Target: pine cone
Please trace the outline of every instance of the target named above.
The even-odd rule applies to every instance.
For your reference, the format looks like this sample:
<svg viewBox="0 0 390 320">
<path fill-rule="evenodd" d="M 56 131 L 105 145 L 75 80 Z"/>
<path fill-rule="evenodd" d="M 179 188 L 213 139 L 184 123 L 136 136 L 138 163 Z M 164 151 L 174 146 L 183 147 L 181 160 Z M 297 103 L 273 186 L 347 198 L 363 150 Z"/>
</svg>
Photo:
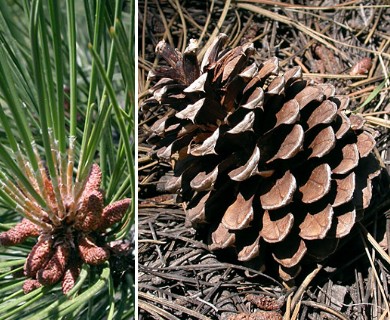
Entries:
<svg viewBox="0 0 390 320">
<path fill-rule="evenodd" d="M 25 294 L 29 293 L 34 290 L 42 286 L 42 285 L 38 280 L 32 279 L 26 279 L 24 283 L 22 289 L 23 287 L 23 291 Z"/>
<path fill-rule="evenodd" d="M 21 222 L 17 223 L 13 228 L 7 231 L 0 234 L 0 246 L 8 246 L 17 244 L 21 243 L 29 237 L 39 236 L 41 230 L 37 226 L 27 219 L 23 218 Z"/>
<path fill-rule="evenodd" d="M 70 192 L 74 187 L 72 177 L 72 172 L 67 172 L 67 177 L 57 176 L 57 181 L 70 181 L 67 188 L 60 187 L 56 195 L 53 181 L 44 168 L 43 161 L 40 165 L 44 188 L 40 194 L 47 204 L 47 208 L 43 208 L 36 202 L 31 201 L 30 196 L 26 196 L 26 205 L 28 200 L 28 206 L 19 208 L 27 217 L 10 229 L 0 234 L 0 246 L 8 246 L 21 243 L 29 237 L 39 237 L 37 242 L 29 253 L 24 266 L 24 274 L 33 279 L 28 279 L 22 288 L 26 294 L 41 285 L 45 286 L 52 285 L 62 280 L 63 293 L 67 294 L 73 287 L 80 272 L 80 268 L 83 262 L 93 265 L 101 264 L 110 259 L 110 250 L 106 242 L 109 229 L 123 218 L 131 203 L 131 199 L 124 199 L 113 202 L 105 207 L 103 192 L 100 188 L 102 177 L 102 172 L 97 164 L 93 164 L 87 178 L 81 182 L 82 192 Z M 36 184 L 37 179 L 30 177 L 32 184 L 36 190 L 41 191 Z M 96 245 L 95 241 L 102 244 L 102 248 Z M 68 155 L 73 154 L 70 148 Z M 60 156 L 55 159 L 62 161 Z M 60 202 L 57 196 L 61 196 Z"/>
<path fill-rule="evenodd" d="M 81 265 L 80 261 L 75 260 L 71 260 L 68 265 L 63 277 L 62 282 L 62 290 L 64 294 L 67 294 L 74 286 L 81 271 Z"/>
<path fill-rule="evenodd" d="M 52 240 L 46 237 L 41 237 L 32 249 L 27 258 L 24 267 L 24 271 L 25 275 L 34 278 L 36 274 L 40 269 L 44 268 L 53 255 Z"/>
<path fill-rule="evenodd" d="M 67 263 L 70 255 L 70 248 L 63 244 L 59 244 L 54 250 L 55 250 L 53 255 L 44 268 L 40 269 L 37 273 L 37 280 L 43 285 L 50 285 L 54 284 L 63 278 L 66 268 Z"/>
<path fill-rule="evenodd" d="M 278 60 L 274 57 L 260 64 L 252 60 L 255 50 L 252 44 L 246 44 L 230 50 L 221 50 L 228 37 L 221 33 L 208 49 L 200 65 L 196 57 L 197 42 L 192 40 L 183 55 L 162 41 L 157 46 L 156 51 L 169 64 L 158 68 L 149 74 L 149 79 L 157 82 L 149 92 L 153 95 L 143 103 L 143 109 L 165 106 L 171 110 L 151 127 L 152 133 L 148 141 L 155 145 L 155 152 L 160 159 L 174 162 L 174 177 L 166 182 L 166 188 L 179 193 L 185 203 L 188 221 L 195 227 L 206 227 L 209 232 L 209 247 L 213 250 L 231 249 L 240 261 L 266 266 L 267 254 L 271 254 L 279 267 L 280 277 L 287 281 L 295 277 L 304 258 L 317 261 L 325 258 L 335 250 L 339 239 L 349 234 L 355 223 L 361 219 L 370 202 L 372 194 L 372 181 L 380 172 L 380 167 L 372 151 L 375 145 L 374 132 L 364 127 L 364 119 L 358 115 L 347 116 L 345 110 L 348 105 L 348 97 L 336 96 L 334 87 L 327 84 L 317 85 L 302 79 L 300 67 L 295 67 L 283 73 L 279 71 Z"/>
<path fill-rule="evenodd" d="M 81 237 L 79 240 L 78 247 L 80 256 L 83 261 L 91 265 L 98 265 L 103 263 L 107 260 L 109 259 L 109 253 L 108 249 L 100 247 L 96 245 L 91 237 Z"/>
</svg>

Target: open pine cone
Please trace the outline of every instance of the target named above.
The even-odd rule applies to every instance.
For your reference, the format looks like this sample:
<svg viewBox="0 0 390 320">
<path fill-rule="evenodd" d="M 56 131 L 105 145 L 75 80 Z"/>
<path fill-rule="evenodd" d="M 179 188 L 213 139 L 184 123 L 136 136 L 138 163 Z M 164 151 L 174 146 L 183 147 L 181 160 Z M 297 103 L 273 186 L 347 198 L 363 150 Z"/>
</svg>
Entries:
<svg viewBox="0 0 390 320">
<path fill-rule="evenodd" d="M 252 44 L 246 44 L 230 50 L 222 50 L 228 36 L 221 33 L 209 47 L 200 65 L 196 58 L 197 43 L 193 39 L 183 55 L 163 41 L 157 45 L 156 51 L 168 64 L 157 68 L 149 74 L 149 79 L 157 82 L 149 92 L 153 95 L 143 102 L 143 109 L 163 105 L 171 110 L 151 127 L 152 133 L 148 141 L 155 145 L 156 154 L 160 159 L 174 162 L 174 177 L 166 182 L 166 189 L 179 193 L 185 204 L 188 221 L 195 227 L 206 227 L 209 232 L 209 246 L 211 250 L 230 249 L 241 262 L 253 262 L 257 265 L 266 266 L 270 254 L 279 267 L 279 277 L 287 281 L 296 277 L 304 258 L 319 261 L 331 254 L 336 249 L 339 239 L 349 234 L 355 223 L 361 219 L 370 202 L 372 194 L 372 181 L 380 172 L 380 167 L 372 151 L 375 145 L 374 132 L 364 127 L 364 119 L 358 115 L 346 115 L 347 97 L 335 95 L 334 87 L 327 84 L 315 84 L 302 79 L 299 66 L 280 74 L 277 58 L 272 58 L 260 64 L 251 61 L 255 50 Z"/>
</svg>

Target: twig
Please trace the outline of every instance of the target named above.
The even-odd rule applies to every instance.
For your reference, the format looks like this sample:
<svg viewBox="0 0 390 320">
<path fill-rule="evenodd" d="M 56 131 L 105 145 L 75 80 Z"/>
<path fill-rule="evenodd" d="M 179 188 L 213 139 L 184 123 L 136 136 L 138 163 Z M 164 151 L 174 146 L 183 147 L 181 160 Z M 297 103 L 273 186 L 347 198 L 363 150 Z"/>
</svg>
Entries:
<svg viewBox="0 0 390 320">
<path fill-rule="evenodd" d="M 303 32 L 324 45 L 338 53 L 343 59 L 348 60 L 349 58 L 346 54 L 338 49 L 333 45 L 329 41 L 348 47 L 354 48 L 355 46 L 333 39 L 318 32 L 306 26 L 287 17 L 270 11 L 251 4 L 243 3 L 238 3 L 237 7 L 261 14 L 269 18 L 294 27 Z M 360 50 L 371 53 L 376 54 L 378 53 L 376 51 L 360 47 Z M 383 56 L 390 58 L 390 54 L 382 53 Z"/>
<path fill-rule="evenodd" d="M 312 301 L 301 301 L 302 304 L 308 306 L 315 308 L 317 308 L 335 316 L 342 320 L 349 320 L 349 318 L 348 318 L 341 313 L 336 310 L 333 309 L 328 306 L 321 303 L 316 302 Z"/>
<path fill-rule="evenodd" d="M 176 303 L 175 303 L 159 298 L 146 294 L 142 292 L 138 292 L 138 296 L 142 298 L 147 299 L 160 304 L 181 312 L 197 318 L 197 319 L 204 320 L 211 320 L 211 318 L 205 316 L 199 313 L 182 306 L 181 306 Z"/>
<path fill-rule="evenodd" d="M 292 299 L 291 306 L 294 309 L 297 303 L 301 298 L 308 286 L 322 268 L 323 267 L 322 265 L 318 265 L 317 268 L 312 271 L 304 280 L 300 286 L 297 290 Z"/>
<path fill-rule="evenodd" d="M 385 312 L 390 316 L 390 310 L 389 303 L 387 299 L 386 295 L 381 284 L 378 274 L 371 256 L 369 252 L 367 244 L 363 233 L 362 228 L 360 228 L 361 237 L 365 248 L 366 253 L 371 265 L 373 274 L 374 274 L 374 277 L 379 287 L 381 293 L 384 299 L 384 301 L 386 308 Z M 366 235 L 367 236 L 369 233 L 366 234 Z"/>
<path fill-rule="evenodd" d="M 208 47 L 210 47 L 211 44 L 214 40 L 216 36 L 220 33 L 222 25 L 225 20 L 226 17 L 229 10 L 230 4 L 231 4 L 231 0 L 226 0 L 221 16 L 214 30 L 206 44 L 204 45 L 202 49 L 199 53 L 198 55 L 198 59 L 202 59 Z"/>
<path fill-rule="evenodd" d="M 181 320 L 170 313 L 156 306 L 143 301 L 138 301 L 138 304 L 139 308 L 144 310 L 151 314 L 156 316 L 157 318 L 161 318 L 161 316 L 165 316 L 165 318 L 172 320 Z"/>
<path fill-rule="evenodd" d="M 390 265 L 390 257 L 385 251 L 372 236 L 367 230 L 360 222 L 359 225 L 359 226 L 364 237 L 364 238 L 368 240 L 374 248 L 386 262 Z"/>
</svg>

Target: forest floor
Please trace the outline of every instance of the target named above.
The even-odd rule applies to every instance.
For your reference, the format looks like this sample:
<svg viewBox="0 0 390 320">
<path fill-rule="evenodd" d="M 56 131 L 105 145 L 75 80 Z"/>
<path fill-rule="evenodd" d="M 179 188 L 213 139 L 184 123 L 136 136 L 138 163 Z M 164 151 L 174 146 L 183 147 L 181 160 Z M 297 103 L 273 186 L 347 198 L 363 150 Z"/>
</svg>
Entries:
<svg viewBox="0 0 390 320">
<path fill-rule="evenodd" d="M 389 198 L 383 202 L 376 201 L 369 209 L 374 218 L 368 225 L 356 227 L 336 254 L 325 261 L 294 286 L 289 287 L 265 274 L 236 264 L 219 261 L 199 238 L 195 230 L 186 225 L 183 205 L 175 203 L 175 196 L 159 190 L 159 179 L 172 171 L 170 165 L 159 161 L 151 155 L 152 147 L 147 142 L 150 125 L 167 111 L 162 109 L 143 112 L 139 109 L 139 149 L 138 168 L 139 178 L 138 259 L 139 319 L 230 319 L 310 319 L 390 319 L 390 239 L 380 239 L 378 230 L 385 226 L 390 236 L 390 213 L 387 206 Z M 152 0 L 139 0 L 139 94 L 140 102 L 147 97 L 150 84 L 146 75 L 158 62 L 154 49 L 162 38 L 183 52 L 192 37 L 199 40 L 200 48 L 206 47 L 221 31 L 229 36 L 228 46 L 233 47 L 251 40 L 258 52 L 256 57 L 260 62 L 276 55 L 282 71 L 298 64 L 302 69 L 304 78 L 334 85 L 338 94 L 350 97 L 349 112 L 362 114 L 368 125 L 378 131 L 376 155 L 390 173 L 389 129 L 390 123 L 389 67 L 390 63 L 390 4 L 386 1 L 291 0 L 287 3 L 269 0 L 202 1 Z M 277 306 L 274 312 L 262 312 L 255 300 L 267 300 L 269 296 Z M 200 49 L 199 58 L 205 52 Z"/>
</svg>

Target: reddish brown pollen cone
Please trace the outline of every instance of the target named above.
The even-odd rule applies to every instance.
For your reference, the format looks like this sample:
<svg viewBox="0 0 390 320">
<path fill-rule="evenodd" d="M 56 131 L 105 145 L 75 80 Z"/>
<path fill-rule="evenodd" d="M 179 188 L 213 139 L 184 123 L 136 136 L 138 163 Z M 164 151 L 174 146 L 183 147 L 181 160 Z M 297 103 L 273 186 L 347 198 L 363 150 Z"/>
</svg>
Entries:
<svg viewBox="0 0 390 320">
<path fill-rule="evenodd" d="M 53 254 L 52 247 L 52 240 L 46 237 L 40 239 L 34 246 L 28 256 L 25 263 L 24 267 L 24 271 L 25 275 L 31 277 L 35 277 L 37 272 L 45 266 Z"/>
<path fill-rule="evenodd" d="M 98 265 L 103 263 L 108 260 L 109 256 L 109 251 L 106 249 L 98 246 L 94 243 L 90 237 L 81 237 L 79 240 L 78 247 L 80 256 L 83 261 L 91 265 Z"/>
<path fill-rule="evenodd" d="M 29 220 L 25 218 L 9 230 L 5 232 L 0 233 L 0 245 L 5 246 L 15 245 L 21 243 L 29 237 L 35 237 L 39 235 L 40 231 L 39 227 Z"/>
<path fill-rule="evenodd" d="M 120 221 L 126 212 L 129 207 L 131 203 L 131 199 L 127 198 L 115 202 L 111 204 L 104 208 L 101 218 L 101 223 L 99 227 L 99 230 L 104 230 L 116 223 Z"/>
<path fill-rule="evenodd" d="M 23 287 L 23 292 L 26 294 L 42 286 L 42 285 L 38 280 L 34 279 L 28 279 L 24 282 Z"/>
<path fill-rule="evenodd" d="M 59 245 L 55 248 L 55 252 L 47 264 L 44 269 L 40 269 L 37 273 L 37 278 L 40 283 L 44 285 L 50 285 L 54 284 L 60 280 L 63 276 L 69 257 L 70 253 L 70 249 L 65 245 Z"/>
<path fill-rule="evenodd" d="M 64 274 L 64 276 L 62 282 L 62 290 L 64 294 L 66 294 L 73 288 L 80 273 L 81 269 L 81 262 L 71 261 L 68 266 Z"/>
</svg>

